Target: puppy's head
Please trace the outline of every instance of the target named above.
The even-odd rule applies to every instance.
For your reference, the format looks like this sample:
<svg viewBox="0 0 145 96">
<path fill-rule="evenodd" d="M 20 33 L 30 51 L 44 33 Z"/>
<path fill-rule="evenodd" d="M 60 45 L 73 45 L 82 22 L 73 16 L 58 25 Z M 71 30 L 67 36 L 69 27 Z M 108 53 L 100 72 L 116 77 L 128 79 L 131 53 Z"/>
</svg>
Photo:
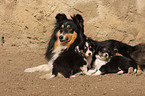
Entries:
<svg viewBox="0 0 145 96">
<path fill-rule="evenodd" d="M 100 59 L 104 61 L 110 60 L 109 59 L 111 56 L 111 50 L 109 48 L 105 47 L 99 47 L 97 51 L 96 58 Z"/>
<path fill-rule="evenodd" d="M 84 45 L 81 50 L 81 54 L 82 53 L 87 57 L 92 56 L 94 51 L 94 46 L 91 42 L 87 41 L 84 43 Z"/>
<path fill-rule="evenodd" d="M 78 18 L 79 16 L 81 17 L 81 15 L 77 15 L 79 14 L 73 16 L 72 19 L 67 19 L 66 15 L 64 14 L 57 14 L 56 19 L 57 23 L 56 30 L 57 31 L 56 36 L 58 44 L 62 46 L 67 46 L 69 48 L 71 44 L 73 44 L 75 40 L 76 40 L 79 33 L 79 32 L 83 32 L 82 31 L 79 26 L 81 25 L 81 20 L 79 23 L 79 19 L 80 19 L 84 20 L 82 18 Z M 78 22 L 75 21 L 78 20 Z"/>
</svg>

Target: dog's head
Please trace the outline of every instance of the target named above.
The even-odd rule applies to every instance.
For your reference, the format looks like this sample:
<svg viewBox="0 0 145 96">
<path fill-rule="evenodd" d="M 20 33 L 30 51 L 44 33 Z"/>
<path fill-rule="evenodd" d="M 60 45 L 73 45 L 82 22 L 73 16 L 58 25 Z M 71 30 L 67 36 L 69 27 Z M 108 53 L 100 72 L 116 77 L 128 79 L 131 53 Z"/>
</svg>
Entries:
<svg viewBox="0 0 145 96">
<path fill-rule="evenodd" d="M 78 14 L 71 17 L 71 19 L 68 19 L 66 15 L 64 14 L 59 14 L 61 13 L 57 14 L 55 18 L 56 20 L 56 26 L 55 26 L 53 34 L 51 36 L 46 52 L 46 58 L 49 58 L 47 59 L 51 58 L 51 55 L 54 50 L 59 46 L 65 46 L 68 48 L 66 49 L 74 49 L 74 48 L 77 44 L 78 43 L 80 42 L 79 38 L 81 38 L 81 34 L 82 35 L 84 31 L 83 20 L 82 16 Z M 74 45 L 74 47 L 71 46 Z M 64 48 L 66 47 L 62 47 Z M 77 43 L 74 43 L 75 42 Z"/>
<path fill-rule="evenodd" d="M 73 19 L 67 19 L 66 15 L 64 14 L 57 14 L 56 17 L 57 24 L 56 27 L 56 32 L 57 30 L 56 35 L 56 40 L 57 38 L 56 42 L 57 42 L 55 46 L 56 48 L 58 45 L 63 46 L 67 46 L 68 49 L 71 45 L 72 44 L 74 43 L 80 33 L 83 33 L 82 27 L 83 25 L 83 20 L 81 16 L 81 15 L 78 14 L 73 16 L 74 17 L 70 17 Z"/>
<path fill-rule="evenodd" d="M 86 57 L 92 56 L 94 51 L 94 46 L 95 48 L 93 41 L 91 39 L 87 38 L 87 40 L 83 43 L 84 44 L 80 46 L 81 53 L 84 54 L 85 58 Z"/>
<path fill-rule="evenodd" d="M 95 56 L 97 57 L 95 58 L 105 61 L 109 60 L 111 56 L 111 52 L 110 48 L 104 47 L 99 47 L 97 50 L 97 52 Z"/>
</svg>

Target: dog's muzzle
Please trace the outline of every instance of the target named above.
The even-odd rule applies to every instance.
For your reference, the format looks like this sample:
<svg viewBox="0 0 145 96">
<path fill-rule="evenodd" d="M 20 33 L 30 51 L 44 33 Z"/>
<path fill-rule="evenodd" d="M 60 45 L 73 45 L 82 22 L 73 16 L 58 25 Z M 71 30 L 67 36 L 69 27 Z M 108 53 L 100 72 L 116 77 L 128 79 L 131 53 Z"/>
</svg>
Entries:
<svg viewBox="0 0 145 96">
<path fill-rule="evenodd" d="M 64 42 L 65 40 L 63 35 L 60 35 L 59 38 L 60 42 Z"/>
</svg>

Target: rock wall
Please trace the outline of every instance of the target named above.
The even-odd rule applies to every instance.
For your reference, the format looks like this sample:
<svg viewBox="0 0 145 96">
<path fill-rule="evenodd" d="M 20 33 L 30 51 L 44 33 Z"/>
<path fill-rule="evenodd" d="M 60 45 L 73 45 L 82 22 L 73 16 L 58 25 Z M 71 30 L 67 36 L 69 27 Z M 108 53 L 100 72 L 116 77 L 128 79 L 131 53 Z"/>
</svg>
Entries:
<svg viewBox="0 0 145 96">
<path fill-rule="evenodd" d="M 113 39 L 125 42 L 125 43 L 133 45 L 143 42 L 145 42 L 145 37 L 144 39 L 145 33 L 145 0 L 1 0 L 0 3 L 0 37 L 2 37 L 3 36 L 5 41 L 4 46 L 10 46 L 31 47 L 35 47 L 42 48 L 46 47 L 47 43 L 55 25 L 55 17 L 57 13 L 65 13 L 70 19 L 70 15 L 76 14 L 80 14 L 84 17 L 85 33 L 86 35 L 96 40 L 100 40 Z"/>
</svg>

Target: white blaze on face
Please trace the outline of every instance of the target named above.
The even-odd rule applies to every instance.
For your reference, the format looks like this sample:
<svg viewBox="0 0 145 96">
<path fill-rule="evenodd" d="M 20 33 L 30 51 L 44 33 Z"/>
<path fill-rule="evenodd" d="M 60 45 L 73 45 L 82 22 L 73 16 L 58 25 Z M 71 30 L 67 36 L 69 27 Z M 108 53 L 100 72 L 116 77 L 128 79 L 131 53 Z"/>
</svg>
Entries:
<svg viewBox="0 0 145 96">
<path fill-rule="evenodd" d="M 86 42 L 87 51 L 86 51 L 85 55 L 87 56 L 91 56 L 92 55 L 92 51 L 89 50 L 89 46 L 90 47 L 88 42 Z"/>
<path fill-rule="evenodd" d="M 62 32 L 59 37 L 62 37 L 62 39 L 60 40 L 65 41 L 65 37 L 66 38 L 64 34 Z"/>
</svg>

